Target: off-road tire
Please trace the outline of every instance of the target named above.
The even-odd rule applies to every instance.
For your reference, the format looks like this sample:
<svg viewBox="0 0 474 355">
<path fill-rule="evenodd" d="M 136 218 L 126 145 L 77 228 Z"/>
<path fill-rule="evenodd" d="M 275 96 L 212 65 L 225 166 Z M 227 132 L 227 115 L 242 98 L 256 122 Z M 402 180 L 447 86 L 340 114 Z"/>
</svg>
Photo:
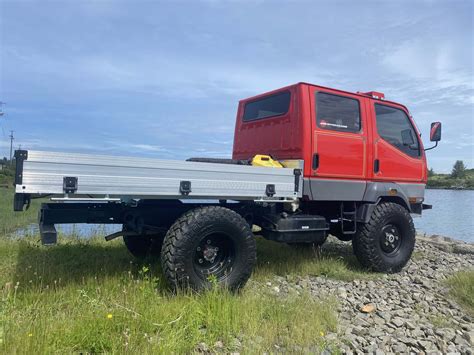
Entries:
<svg viewBox="0 0 474 355">
<path fill-rule="evenodd" d="M 140 259 L 144 259 L 148 257 L 153 258 L 159 258 L 160 256 L 164 238 L 166 233 L 165 231 L 150 235 L 145 235 L 123 236 L 124 243 L 128 250 L 135 258 Z M 124 226 L 123 228 L 124 232 L 126 229 Z"/>
<path fill-rule="evenodd" d="M 354 236 L 352 244 L 354 253 L 361 265 L 371 270 L 379 272 L 394 273 L 398 272 L 406 265 L 410 258 L 415 245 L 415 237 L 416 233 L 412 218 L 406 208 L 398 204 L 389 202 L 382 202 L 374 210 L 368 223 L 360 224 L 356 235 Z M 395 226 L 399 235 L 399 246 L 391 252 L 387 252 L 382 249 L 382 245 L 387 237 L 383 232 L 384 228 L 391 228 L 387 226 Z"/>
<path fill-rule="evenodd" d="M 166 234 L 161 255 L 162 269 L 167 279 L 174 289 L 188 287 L 195 290 L 209 289 L 213 283 L 231 290 L 236 290 L 244 286 L 251 274 L 256 261 L 256 242 L 250 226 L 239 214 L 229 209 L 218 206 L 197 207 L 178 218 Z M 211 264 L 210 260 L 199 258 L 202 252 L 200 245 L 209 242 L 210 238 L 214 238 L 212 244 L 226 241 L 226 246 L 219 248 L 221 253 L 225 253 L 226 249 L 233 250 L 233 254 L 229 251 L 230 256 L 217 263 L 216 273 L 210 275 L 208 271 L 200 268 L 199 262 Z"/>
</svg>

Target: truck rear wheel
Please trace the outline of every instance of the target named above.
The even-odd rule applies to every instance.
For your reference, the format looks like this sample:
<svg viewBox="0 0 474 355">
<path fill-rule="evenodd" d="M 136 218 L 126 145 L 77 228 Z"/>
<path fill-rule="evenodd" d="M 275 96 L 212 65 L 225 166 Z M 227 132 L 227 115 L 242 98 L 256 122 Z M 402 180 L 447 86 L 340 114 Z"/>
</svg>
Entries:
<svg viewBox="0 0 474 355">
<path fill-rule="evenodd" d="M 187 212 L 174 223 L 166 235 L 163 246 L 161 260 L 164 273 L 169 282 L 175 287 L 189 287 L 196 290 L 208 289 L 215 281 L 220 286 L 235 290 L 243 286 L 250 276 L 256 261 L 256 241 L 249 225 L 239 214 L 227 208 L 216 206 L 200 207 Z"/>
<path fill-rule="evenodd" d="M 165 235 L 164 231 L 151 235 L 142 235 L 124 236 L 123 239 L 124 243 L 128 250 L 135 258 L 139 259 L 143 259 L 147 257 L 159 257 L 160 255 Z M 125 226 L 122 230 L 126 230 Z"/>
<path fill-rule="evenodd" d="M 379 204 L 374 210 L 368 223 L 362 225 L 355 236 L 352 243 L 354 253 L 359 261 L 363 266 L 378 272 L 386 272 L 390 273 L 399 272 L 407 263 L 410 258 L 414 248 L 415 242 L 415 230 L 412 218 L 407 210 L 402 206 L 395 203 L 385 202 Z"/>
</svg>

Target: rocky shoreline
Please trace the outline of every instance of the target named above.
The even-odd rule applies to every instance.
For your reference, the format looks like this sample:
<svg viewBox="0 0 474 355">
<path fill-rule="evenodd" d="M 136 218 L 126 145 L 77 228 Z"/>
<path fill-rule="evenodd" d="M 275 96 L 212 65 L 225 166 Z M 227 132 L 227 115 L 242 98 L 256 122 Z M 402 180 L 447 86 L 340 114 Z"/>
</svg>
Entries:
<svg viewBox="0 0 474 355">
<path fill-rule="evenodd" d="M 440 236 L 429 237 L 418 235 L 414 254 L 411 261 L 401 273 L 390 275 L 379 275 L 373 279 L 347 282 L 321 277 L 306 276 L 295 279 L 276 277 L 271 287 L 277 292 L 282 294 L 296 292 L 308 291 L 316 298 L 334 296 L 338 302 L 339 327 L 337 332 L 324 335 L 328 344 L 332 344 L 344 353 L 373 353 L 377 354 L 392 353 L 453 353 L 472 354 L 474 347 L 474 319 L 451 298 L 444 280 L 457 271 L 474 269 L 474 244 L 463 242 Z M 322 247 L 322 255 L 326 251 L 337 252 L 341 254 L 352 253 L 350 245 L 332 238 Z"/>
</svg>

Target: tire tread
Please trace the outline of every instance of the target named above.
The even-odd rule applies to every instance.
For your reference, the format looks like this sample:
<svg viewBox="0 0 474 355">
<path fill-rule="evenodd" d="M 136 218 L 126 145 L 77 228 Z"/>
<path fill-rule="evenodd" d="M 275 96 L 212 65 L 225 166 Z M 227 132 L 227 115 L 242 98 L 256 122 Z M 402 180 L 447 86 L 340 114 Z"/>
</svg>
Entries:
<svg viewBox="0 0 474 355">
<path fill-rule="evenodd" d="M 406 264 L 410 258 L 414 247 L 415 234 L 416 234 L 413 221 L 407 209 L 398 204 L 390 202 L 381 202 L 374 210 L 368 223 L 359 225 L 358 231 L 353 240 L 353 251 L 362 266 L 371 270 L 381 272 L 395 273 L 400 271 Z M 384 260 L 378 247 L 378 242 L 377 235 L 380 231 L 381 225 L 386 217 L 393 215 L 402 215 L 408 224 L 409 235 L 402 236 L 408 244 L 408 251 L 397 265 L 393 265 Z"/>
<path fill-rule="evenodd" d="M 239 227 L 241 234 L 244 238 L 243 243 L 244 247 L 247 251 L 247 260 L 240 263 L 244 266 L 232 283 L 226 286 L 230 289 L 237 289 L 243 286 L 249 278 L 256 262 L 256 247 L 255 238 L 250 228 L 245 220 L 237 213 L 227 208 L 216 206 L 205 206 L 196 208 L 188 211 L 178 218 L 168 231 L 163 244 L 161 261 L 164 274 L 168 281 L 176 288 L 186 285 L 194 289 L 200 289 L 205 285 L 200 285 L 192 282 L 189 278 L 185 269 L 184 262 L 187 247 L 195 236 L 193 233 L 193 226 L 211 223 L 216 220 L 225 220 Z"/>
</svg>

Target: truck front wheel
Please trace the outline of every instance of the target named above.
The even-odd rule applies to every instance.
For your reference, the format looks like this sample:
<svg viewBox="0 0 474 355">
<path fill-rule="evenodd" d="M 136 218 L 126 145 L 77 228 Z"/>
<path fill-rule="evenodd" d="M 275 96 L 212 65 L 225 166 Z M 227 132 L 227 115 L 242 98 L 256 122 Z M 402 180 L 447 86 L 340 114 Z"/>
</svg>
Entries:
<svg viewBox="0 0 474 355">
<path fill-rule="evenodd" d="M 244 285 L 250 276 L 256 261 L 256 241 L 249 225 L 239 214 L 227 208 L 216 206 L 199 207 L 187 212 L 175 222 L 166 235 L 163 246 L 161 260 L 164 274 L 173 287 L 189 287 L 196 290 L 208 289 L 214 283 L 232 290 L 236 290 Z"/>
<path fill-rule="evenodd" d="M 353 239 L 353 250 L 358 260 L 363 266 L 378 272 L 386 272 L 390 273 L 399 272 L 407 263 L 410 258 L 414 248 L 415 242 L 415 230 L 412 218 L 407 210 L 399 204 L 387 202 L 383 202 L 378 205 L 373 212 L 368 223 L 362 224 Z"/>
</svg>

